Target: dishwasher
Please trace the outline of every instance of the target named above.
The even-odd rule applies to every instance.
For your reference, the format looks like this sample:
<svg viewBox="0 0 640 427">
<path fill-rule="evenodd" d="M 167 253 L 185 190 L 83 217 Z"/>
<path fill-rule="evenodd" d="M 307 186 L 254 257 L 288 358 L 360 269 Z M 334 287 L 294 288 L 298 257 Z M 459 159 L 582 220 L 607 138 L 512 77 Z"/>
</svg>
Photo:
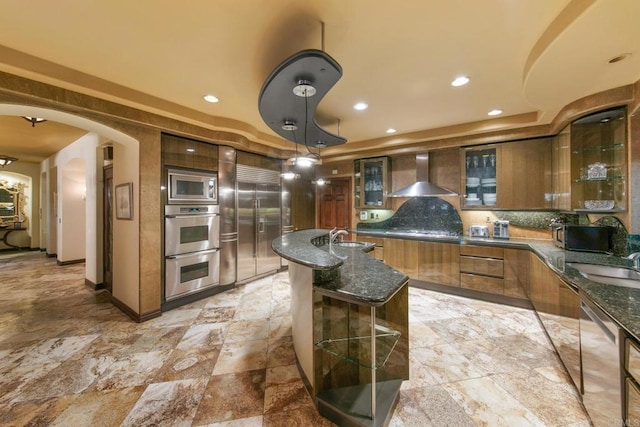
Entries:
<svg viewBox="0 0 640 427">
<path fill-rule="evenodd" d="M 620 327 L 600 309 L 591 302 L 582 297 L 581 302 L 580 325 L 580 339 L 582 359 L 583 389 L 584 388 L 583 402 L 595 427 L 602 426 L 610 427 L 623 425 L 622 400 L 622 376 L 620 360 L 621 349 L 620 344 Z"/>
</svg>

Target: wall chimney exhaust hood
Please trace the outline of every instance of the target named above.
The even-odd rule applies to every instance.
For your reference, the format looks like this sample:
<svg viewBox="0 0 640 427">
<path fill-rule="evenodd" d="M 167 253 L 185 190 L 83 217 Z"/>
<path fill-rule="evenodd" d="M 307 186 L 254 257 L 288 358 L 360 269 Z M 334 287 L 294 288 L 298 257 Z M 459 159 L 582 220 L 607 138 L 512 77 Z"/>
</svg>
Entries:
<svg viewBox="0 0 640 427">
<path fill-rule="evenodd" d="M 429 153 L 416 154 L 416 181 L 415 183 L 401 189 L 388 194 L 387 197 L 405 197 L 409 198 L 416 197 L 453 196 L 457 196 L 459 194 L 446 188 L 443 188 L 429 182 Z"/>
</svg>

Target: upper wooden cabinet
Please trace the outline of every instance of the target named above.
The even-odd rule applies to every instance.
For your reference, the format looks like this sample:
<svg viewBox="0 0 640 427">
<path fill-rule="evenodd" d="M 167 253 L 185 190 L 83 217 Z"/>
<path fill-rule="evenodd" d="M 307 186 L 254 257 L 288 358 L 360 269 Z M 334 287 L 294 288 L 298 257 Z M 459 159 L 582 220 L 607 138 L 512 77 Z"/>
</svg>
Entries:
<svg viewBox="0 0 640 427">
<path fill-rule="evenodd" d="M 387 157 L 380 157 L 376 158 L 362 159 L 354 161 L 354 203 L 356 208 L 364 209 L 369 208 L 376 208 L 378 209 L 387 208 L 387 194 L 390 188 L 390 159 Z"/>
<path fill-rule="evenodd" d="M 175 166 L 196 169 L 214 171 L 218 171 L 218 146 L 189 139 L 166 134 L 162 134 L 162 144 L 163 164 L 166 166 Z"/>
<path fill-rule="evenodd" d="M 551 161 L 552 138 L 541 138 L 526 140 L 462 149 L 461 185 L 463 189 L 461 205 L 464 209 L 499 209 L 540 210 L 553 209 Z"/>
</svg>

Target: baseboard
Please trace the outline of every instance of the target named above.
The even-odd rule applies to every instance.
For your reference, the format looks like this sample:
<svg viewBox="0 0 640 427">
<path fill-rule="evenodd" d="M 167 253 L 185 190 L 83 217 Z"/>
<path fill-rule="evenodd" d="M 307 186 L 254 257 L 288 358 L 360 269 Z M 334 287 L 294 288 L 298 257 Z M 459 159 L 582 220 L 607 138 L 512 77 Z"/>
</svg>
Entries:
<svg viewBox="0 0 640 427">
<path fill-rule="evenodd" d="M 422 289 L 429 290 L 459 296 L 516 307 L 529 309 L 533 309 L 531 302 L 527 299 L 513 297 L 488 293 L 474 290 L 438 284 L 413 279 L 409 279 L 409 286 Z"/>
<path fill-rule="evenodd" d="M 141 323 L 148 320 L 161 316 L 161 311 L 157 310 L 149 313 L 141 314 L 143 315 L 137 313 L 132 309 L 124 303 L 119 300 L 112 295 L 111 298 L 111 303 L 126 314 L 133 320 L 138 323 Z"/>
<path fill-rule="evenodd" d="M 49 258 L 53 258 L 57 257 L 57 254 L 55 253 L 46 253 L 46 257 Z"/>
<path fill-rule="evenodd" d="M 105 289 L 104 284 L 102 283 L 97 283 L 97 284 L 85 278 L 85 285 L 91 289 L 94 290 L 100 290 Z"/>
<path fill-rule="evenodd" d="M 85 259 L 79 259 L 75 260 L 63 261 L 57 260 L 57 265 L 62 266 L 64 266 L 74 264 L 84 263 L 85 261 Z"/>
<path fill-rule="evenodd" d="M 166 301 L 161 304 L 161 311 L 167 311 L 178 307 L 187 304 L 203 299 L 234 288 L 236 284 L 230 284 L 226 285 L 222 285 L 216 286 L 211 287 L 199 292 L 187 295 L 183 297 L 175 299 L 176 300 Z"/>
</svg>

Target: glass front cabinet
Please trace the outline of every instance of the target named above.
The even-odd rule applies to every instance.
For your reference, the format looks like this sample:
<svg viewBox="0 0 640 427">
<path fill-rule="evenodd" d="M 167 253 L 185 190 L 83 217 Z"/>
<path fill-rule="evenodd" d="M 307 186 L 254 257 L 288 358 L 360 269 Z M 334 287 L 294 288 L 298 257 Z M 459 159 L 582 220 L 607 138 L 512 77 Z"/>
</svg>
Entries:
<svg viewBox="0 0 640 427">
<path fill-rule="evenodd" d="M 388 157 L 380 157 L 376 158 L 361 159 L 354 161 L 354 199 L 356 208 L 365 209 L 380 209 L 387 208 L 387 194 L 390 188 L 390 162 Z"/>
<path fill-rule="evenodd" d="M 498 188 L 496 171 L 498 162 L 497 151 L 495 147 L 486 147 L 469 148 L 463 151 L 463 164 L 462 169 L 464 174 L 462 183 L 465 190 L 463 194 L 462 206 L 465 208 L 480 208 L 489 209 L 496 206 Z"/>
<path fill-rule="evenodd" d="M 625 107 L 597 113 L 587 116 L 573 122 L 570 127 L 571 167 L 571 209 L 580 212 L 621 212 L 626 210 L 626 193 L 627 159 L 626 111 Z"/>
</svg>

